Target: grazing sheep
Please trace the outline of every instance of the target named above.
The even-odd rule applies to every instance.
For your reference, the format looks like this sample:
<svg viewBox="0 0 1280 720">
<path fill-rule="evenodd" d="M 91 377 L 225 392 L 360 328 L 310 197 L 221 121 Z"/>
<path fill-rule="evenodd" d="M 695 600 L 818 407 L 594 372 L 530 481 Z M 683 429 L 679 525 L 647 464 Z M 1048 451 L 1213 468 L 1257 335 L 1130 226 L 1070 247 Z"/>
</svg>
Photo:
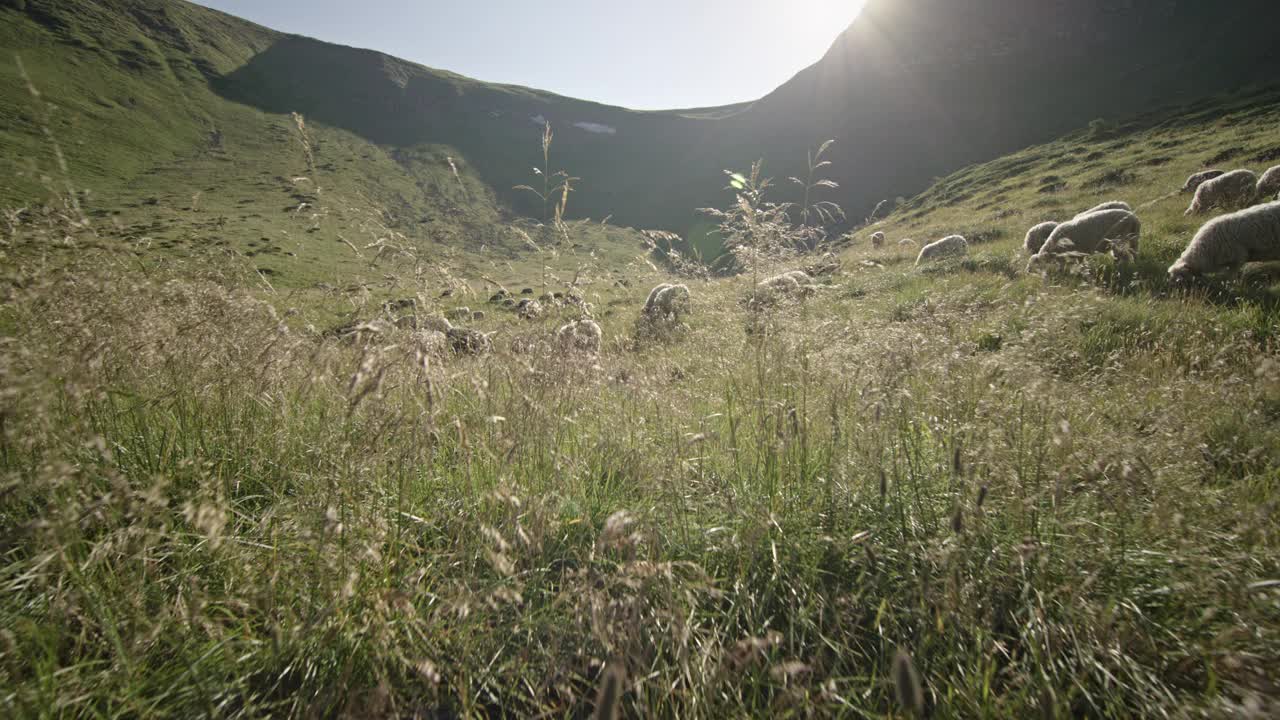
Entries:
<svg viewBox="0 0 1280 720">
<path fill-rule="evenodd" d="M 446 333 L 434 330 L 420 330 L 414 333 L 413 337 L 417 345 L 417 349 L 424 355 L 435 356 L 443 356 L 450 347 L 450 342 Z"/>
<path fill-rule="evenodd" d="M 1236 269 L 1247 262 L 1280 261 L 1280 202 L 1273 202 L 1215 218 L 1201 227 L 1180 257 L 1168 270 L 1169 278 L 1176 282 L 1184 282 L 1195 276 L 1210 274 L 1224 270 Z"/>
<path fill-rule="evenodd" d="M 419 319 L 417 326 L 420 331 L 428 331 L 442 333 L 447 333 L 454 328 L 452 324 L 447 318 L 438 315 L 431 315 Z"/>
<path fill-rule="evenodd" d="M 878 248 L 882 247 L 886 241 L 886 237 L 884 233 L 879 231 L 872 234 L 870 239 L 873 247 Z"/>
<path fill-rule="evenodd" d="M 1188 178 L 1182 187 L 1180 192 L 1185 194 L 1195 192 L 1203 183 L 1221 176 L 1226 173 L 1221 170 L 1213 169 L 1195 173 Z"/>
<path fill-rule="evenodd" d="M 445 334 L 454 352 L 460 354 L 482 355 L 489 352 L 493 346 L 489 335 L 473 329 L 459 328 L 452 328 Z"/>
<path fill-rule="evenodd" d="M 1258 178 L 1256 174 L 1248 170 L 1235 170 L 1201 184 L 1197 189 L 1193 200 L 1185 215 L 1205 214 L 1216 207 L 1231 209 L 1249 205 L 1256 197 Z"/>
<path fill-rule="evenodd" d="M 516 310 L 520 317 L 527 320 L 534 320 L 540 317 L 543 312 L 543 307 L 538 301 L 530 298 L 524 298 L 516 306 Z"/>
<path fill-rule="evenodd" d="M 483 311 L 473 311 L 471 318 L 474 321 L 482 321 L 486 317 L 486 313 Z"/>
<path fill-rule="evenodd" d="M 1129 242 L 1136 252 L 1141 231 L 1141 222 L 1132 212 L 1120 209 L 1097 212 L 1077 217 L 1056 227 L 1039 252 L 1053 254 L 1072 251 L 1086 253 L 1104 252 L 1111 248 L 1106 241 L 1123 240 Z"/>
<path fill-rule="evenodd" d="M 926 262 L 950 256 L 965 255 L 968 251 L 968 243 L 965 238 L 959 235 L 952 235 L 924 246 L 918 255 L 915 265 L 918 266 Z"/>
<path fill-rule="evenodd" d="M 1080 218 L 1091 214 L 1108 210 L 1121 210 L 1133 212 L 1133 208 L 1127 203 L 1123 201 L 1109 201 L 1100 204 L 1094 207 L 1079 213 L 1074 217 Z"/>
<path fill-rule="evenodd" d="M 521 290 L 521 295 L 534 295 L 534 289 L 527 287 Z"/>
<path fill-rule="evenodd" d="M 556 336 L 558 342 L 563 349 L 570 351 L 579 351 L 594 354 L 600 353 L 602 341 L 602 330 L 596 322 L 588 318 L 584 318 L 565 325 L 558 330 Z"/>
<path fill-rule="evenodd" d="M 841 267 L 841 263 L 838 257 L 828 251 L 816 262 L 806 267 L 805 271 L 808 275 L 816 277 L 830 275 L 837 273 Z"/>
<path fill-rule="evenodd" d="M 758 283 L 755 297 L 767 302 L 776 300 L 780 298 L 801 296 L 811 293 L 814 288 L 812 279 L 806 272 L 799 270 L 793 270 L 764 280 Z"/>
<path fill-rule="evenodd" d="M 1047 221 L 1036 225 L 1029 230 L 1024 239 L 1024 248 L 1030 255 L 1034 255 L 1039 252 L 1055 229 L 1058 227 L 1059 223 L 1051 221 Z"/>
<path fill-rule="evenodd" d="M 1275 193 L 1280 192 L 1280 166 L 1274 166 L 1265 171 L 1259 180 L 1256 187 L 1256 197 L 1261 198 L 1268 198 Z"/>
<path fill-rule="evenodd" d="M 471 317 L 472 313 L 471 309 L 468 307 L 459 307 L 451 310 L 446 314 L 447 319 L 454 321 L 458 321 L 467 319 Z"/>
<path fill-rule="evenodd" d="M 681 315 L 688 311 L 690 296 L 689 289 L 684 285 L 664 284 L 659 285 L 652 289 L 642 310 L 642 315 L 651 320 L 678 320 Z"/>
</svg>

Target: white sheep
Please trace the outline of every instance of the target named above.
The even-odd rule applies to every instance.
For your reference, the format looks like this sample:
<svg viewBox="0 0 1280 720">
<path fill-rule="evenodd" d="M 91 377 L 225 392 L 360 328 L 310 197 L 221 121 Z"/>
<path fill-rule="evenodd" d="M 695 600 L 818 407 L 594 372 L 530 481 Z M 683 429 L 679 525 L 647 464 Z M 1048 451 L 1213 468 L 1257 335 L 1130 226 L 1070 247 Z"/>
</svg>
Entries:
<svg viewBox="0 0 1280 720">
<path fill-rule="evenodd" d="M 454 328 L 452 324 L 447 318 L 437 315 L 430 315 L 419 319 L 417 325 L 418 329 L 424 331 L 431 331 L 439 333 L 447 333 Z"/>
<path fill-rule="evenodd" d="M 886 243 L 886 236 L 884 232 L 877 231 L 870 236 L 871 243 L 874 248 L 880 248 Z"/>
<path fill-rule="evenodd" d="M 601 348 L 603 333 L 599 325 L 588 317 L 567 324 L 560 328 L 556 335 L 557 341 L 564 350 L 571 351 L 578 351 L 593 354 L 598 354 Z"/>
<path fill-rule="evenodd" d="M 1133 208 L 1126 202 L 1122 201 L 1107 201 L 1087 210 L 1078 213 L 1075 217 L 1080 218 L 1091 214 L 1108 210 L 1121 210 L 1133 212 Z"/>
<path fill-rule="evenodd" d="M 1261 198 L 1267 198 L 1280 191 L 1280 165 L 1269 168 L 1269 169 L 1263 173 L 1256 186 L 1256 197 Z"/>
<path fill-rule="evenodd" d="M 800 270 L 793 270 L 766 279 L 758 283 L 758 289 L 767 293 L 783 295 L 795 295 L 813 288 L 812 278 L 805 272 Z"/>
<path fill-rule="evenodd" d="M 652 289 L 642 310 L 642 315 L 651 320 L 658 320 L 662 319 L 675 321 L 689 309 L 690 293 L 688 287 L 684 285 L 676 285 L 663 283 Z"/>
<path fill-rule="evenodd" d="M 1029 230 L 1024 239 L 1024 249 L 1031 255 L 1037 254 L 1060 223 L 1052 221 L 1047 221 L 1036 225 Z"/>
<path fill-rule="evenodd" d="M 1103 252 L 1109 249 L 1108 241 L 1127 241 L 1133 250 L 1137 250 L 1141 229 L 1141 222 L 1132 212 L 1116 208 L 1079 216 L 1056 226 L 1039 252 L 1050 254 L 1066 252 L 1077 252 L 1088 253 Z"/>
<path fill-rule="evenodd" d="M 431 329 L 425 329 L 414 332 L 413 337 L 419 352 L 427 356 L 443 356 L 450 347 L 450 342 L 446 333 Z"/>
<path fill-rule="evenodd" d="M 1169 278 L 1176 282 L 1185 282 L 1194 276 L 1210 274 L 1224 270 L 1237 269 L 1245 263 L 1280 260 L 1280 202 L 1271 202 L 1213 219 L 1201 227 L 1177 261 L 1168 270 Z"/>
<path fill-rule="evenodd" d="M 1221 176 L 1226 173 L 1221 170 L 1213 169 L 1196 173 L 1187 178 L 1180 191 L 1182 193 L 1191 193 L 1196 191 L 1203 183 Z"/>
<path fill-rule="evenodd" d="M 1184 215 L 1204 214 L 1216 207 L 1231 209 L 1249 205 L 1256 197 L 1258 178 L 1256 174 L 1248 170 L 1235 170 L 1205 182 L 1198 187 L 1191 205 Z"/>
<path fill-rule="evenodd" d="M 957 235 L 952 235 L 924 246 L 918 255 L 915 265 L 918 266 L 925 262 L 951 256 L 968 254 L 968 243 L 964 237 Z"/>
</svg>

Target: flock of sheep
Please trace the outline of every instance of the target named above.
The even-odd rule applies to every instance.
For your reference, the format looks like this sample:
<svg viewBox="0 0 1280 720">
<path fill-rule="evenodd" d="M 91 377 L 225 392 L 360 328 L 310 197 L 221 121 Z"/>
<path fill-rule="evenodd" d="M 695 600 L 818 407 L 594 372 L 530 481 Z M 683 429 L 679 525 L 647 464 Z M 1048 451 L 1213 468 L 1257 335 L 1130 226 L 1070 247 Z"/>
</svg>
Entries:
<svg viewBox="0 0 1280 720">
<path fill-rule="evenodd" d="M 1195 194 L 1186 215 L 1202 215 L 1216 209 L 1235 210 L 1205 223 L 1167 273 L 1174 282 L 1237 268 L 1248 262 L 1280 261 L 1280 165 L 1259 176 L 1248 170 L 1199 172 L 1187 179 L 1180 192 Z M 1113 200 L 1087 210 L 1064 222 L 1042 222 L 1027 230 L 1022 247 L 1031 255 L 1027 268 L 1029 272 L 1071 259 L 1108 252 L 1121 261 L 1135 258 L 1143 225 L 1129 204 Z M 592 307 L 575 291 L 516 299 L 503 289 L 489 300 L 498 307 L 512 311 L 525 319 L 537 319 L 548 306 L 562 305 L 575 307 L 580 317 L 560 327 L 554 334 L 554 344 L 560 351 L 594 356 L 602 350 L 603 331 L 593 318 Z M 420 346 L 429 352 L 451 351 L 462 354 L 484 354 L 492 349 L 491 334 L 452 325 L 451 320 L 482 319 L 485 313 L 457 307 L 447 316 L 433 316 L 414 323 Z M 745 302 L 754 307 L 809 296 L 819 287 L 815 278 L 840 266 L 832 255 L 804 270 L 792 270 L 760 281 Z M 641 311 L 641 322 L 654 326 L 676 327 L 691 306 L 688 286 L 665 283 L 652 288 Z M 952 235 L 921 247 L 915 265 L 968 252 L 968 242 L 961 235 Z M 873 247 L 883 247 L 887 239 L 883 232 L 876 232 L 870 237 Z M 912 240 L 900 240 L 899 245 L 916 245 Z M 531 288 L 521 293 L 532 296 Z"/>
<path fill-rule="evenodd" d="M 1186 215 L 1203 215 L 1217 208 L 1236 211 L 1209 221 L 1198 231 L 1181 256 L 1167 271 L 1173 281 L 1186 281 L 1195 276 L 1235 269 L 1248 262 L 1280 261 L 1280 166 L 1275 166 L 1259 176 L 1250 170 L 1221 171 L 1210 170 L 1194 174 L 1186 180 L 1180 192 L 1195 194 Z M 1096 253 L 1110 253 L 1119 260 L 1132 260 L 1137 254 L 1142 224 L 1130 204 L 1112 200 L 1082 212 L 1066 222 L 1042 222 L 1027 230 L 1023 246 L 1030 256 L 1026 271 L 1031 272 Z M 924 246 L 917 255 L 916 266 L 945 257 L 967 254 L 968 244 L 963 236 L 953 235 Z M 887 239 L 883 232 L 876 232 L 870 238 L 872 247 L 883 247 Z M 901 240 L 899 245 L 915 245 L 913 240 Z"/>
</svg>

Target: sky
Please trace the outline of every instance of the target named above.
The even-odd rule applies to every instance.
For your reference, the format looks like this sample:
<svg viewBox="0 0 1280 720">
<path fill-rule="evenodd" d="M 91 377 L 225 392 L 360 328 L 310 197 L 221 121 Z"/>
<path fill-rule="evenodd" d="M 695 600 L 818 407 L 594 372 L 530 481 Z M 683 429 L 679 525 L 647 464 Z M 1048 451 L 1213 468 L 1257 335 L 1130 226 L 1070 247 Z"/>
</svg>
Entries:
<svg viewBox="0 0 1280 720">
<path fill-rule="evenodd" d="M 352 46 L 377 50 L 435 68 L 448 70 L 485 81 L 519 84 L 572 97 L 638 109 L 672 109 L 724 105 L 761 98 L 821 57 L 856 16 L 864 0 L 522 0 L 199 0 L 201 4 L 283 31 Z"/>
</svg>

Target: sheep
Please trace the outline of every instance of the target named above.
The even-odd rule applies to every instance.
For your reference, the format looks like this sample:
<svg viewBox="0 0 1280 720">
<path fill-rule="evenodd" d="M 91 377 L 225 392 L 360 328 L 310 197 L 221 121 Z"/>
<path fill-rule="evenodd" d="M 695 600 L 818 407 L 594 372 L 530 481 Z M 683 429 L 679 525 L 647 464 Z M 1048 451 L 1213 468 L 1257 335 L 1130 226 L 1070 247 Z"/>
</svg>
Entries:
<svg viewBox="0 0 1280 720">
<path fill-rule="evenodd" d="M 532 320 L 538 319 L 543 313 L 543 307 L 538 301 L 530 298 L 520 300 L 515 309 L 521 319 Z"/>
<path fill-rule="evenodd" d="M 413 335 L 418 350 L 424 355 L 431 356 L 443 356 L 450 347 L 450 342 L 446 333 L 435 330 L 418 330 Z"/>
<path fill-rule="evenodd" d="M 878 248 L 882 247 L 886 241 L 885 233 L 877 231 L 871 235 L 870 239 L 873 247 Z"/>
<path fill-rule="evenodd" d="M 926 262 L 954 255 L 965 255 L 968 251 L 968 242 L 961 235 L 952 235 L 924 246 L 919 253 L 915 265 L 918 266 Z"/>
<path fill-rule="evenodd" d="M 756 295 L 771 300 L 781 297 L 792 297 L 805 294 L 813 290 L 812 278 L 805 272 L 800 270 L 793 270 L 758 282 Z"/>
<path fill-rule="evenodd" d="M 1231 209 L 1249 205 L 1256 197 L 1258 178 L 1256 174 L 1248 170 L 1237 170 L 1225 174 L 1204 183 L 1198 187 L 1191 205 L 1185 213 L 1187 216 L 1207 213 L 1216 206 Z"/>
<path fill-rule="evenodd" d="M 1087 253 L 1103 252 L 1109 249 L 1108 240 L 1124 240 L 1129 242 L 1136 252 L 1141 231 L 1141 222 L 1132 212 L 1120 209 L 1097 212 L 1077 217 L 1067 222 L 1058 225 L 1046 240 L 1040 252 L 1050 254 L 1072 251 Z"/>
<path fill-rule="evenodd" d="M 1269 169 L 1263 173 L 1256 186 L 1256 197 L 1261 198 L 1266 198 L 1270 196 L 1274 193 L 1280 192 L 1280 165 L 1269 168 Z"/>
<path fill-rule="evenodd" d="M 912 239 L 903 239 L 898 242 L 899 247 L 918 247 L 918 243 Z"/>
<path fill-rule="evenodd" d="M 1052 221 L 1047 221 L 1036 225 L 1028 231 L 1024 239 L 1024 248 L 1030 255 L 1034 255 L 1039 252 L 1055 229 L 1058 227 L 1059 223 Z"/>
<path fill-rule="evenodd" d="M 600 353 L 602 341 L 602 330 L 596 322 L 588 318 L 584 318 L 567 324 L 560 328 L 556 335 L 557 341 L 563 349 L 570 351 L 579 351 L 594 354 Z"/>
<path fill-rule="evenodd" d="M 447 313 L 446 318 L 453 321 L 459 321 L 471 318 L 472 312 L 470 308 L 465 306 L 452 309 Z"/>
<path fill-rule="evenodd" d="M 1186 282 L 1195 276 L 1236 269 L 1248 262 L 1280 261 L 1280 201 L 1257 206 L 1213 219 L 1201 227 L 1177 261 L 1168 270 L 1169 279 L 1178 283 Z"/>
<path fill-rule="evenodd" d="M 432 315 L 421 318 L 416 325 L 420 331 L 426 331 L 442 333 L 447 333 L 454 328 L 449 319 L 439 315 Z"/>
<path fill-rule="evenodd" d="M 480 355 L 488 353 L 493 346 L 489 335 L 473 329 L 461 328 L 452 328 L 446 332 L 446 336 L 455 354 L 465 354 Z"/>
<path fill-rule="evenodd" d="M 1091 214 L 1108 210 L 1121 210 L 1133 212 L 1133 208 L 1126 202 L 1122 201 L 1107 201 L 1087 210 L 1078 213 L 1074 218 L 1080 218 Z"/>
<path fill-rule="evenodd" d="M 688 310 L 690 298 L 688 286 L 663 283 L 653 288 L 650 293 L 642 310 L 642 315 L 649 320 L 668 320 L 675 321 Z"/>
<path fill-rule="evenodd" d="M 838 257 L 828 251 L 816 262 L 806 267 L 805 272 L 811 276 L 823 276 L 835 274 L 841 269 L 841 263 Z"/>
<path fill-rule="evenodd" d="M 1208 181 L 1220 177 L 1226 173 L 1221 170 L 1213 169 L 1196 173 L 1187 178 L 1180 191 L 1183 194 L 1195 192 L 1202 184 Z"/>
</svg>

